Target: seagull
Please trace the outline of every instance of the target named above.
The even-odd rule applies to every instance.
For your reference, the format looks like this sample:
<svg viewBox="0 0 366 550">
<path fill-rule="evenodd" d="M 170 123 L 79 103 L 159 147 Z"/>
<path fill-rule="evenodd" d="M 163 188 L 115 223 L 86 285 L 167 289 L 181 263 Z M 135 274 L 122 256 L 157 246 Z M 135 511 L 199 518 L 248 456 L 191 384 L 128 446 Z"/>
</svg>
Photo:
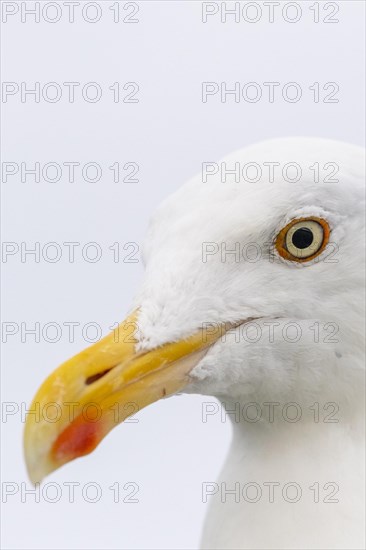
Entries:
<svg viewBox="0 0 366 550">
<path fill-rule="evenodd" d="M 93 451 L 110 430 L 136 410 L 125 405 L 133 402 L 139 409 L 176 393 L 191 393 L 215 397 L 233 422 L 233 440 L 218 481 L 204 486 L 209 504 L 201 544 L 203 549 L 364 549 L 365 364 L 364 359 L 364 150 L 356 145 L 305 136 L 264 141 L 232 153 L 218 163 L 205 163 L 205 169 L 162 203 L 151 220 L 143 253 L 145 276 L 127 317 L 112 333 L 58 367 L 39 388 L 31 407 L 45 408 L 53 404 L 59 412 L 56 422 L 28 415 L 24 437 L 25 458 L 30 478 L 34 484 L 63 464 Z"/>
</svg>

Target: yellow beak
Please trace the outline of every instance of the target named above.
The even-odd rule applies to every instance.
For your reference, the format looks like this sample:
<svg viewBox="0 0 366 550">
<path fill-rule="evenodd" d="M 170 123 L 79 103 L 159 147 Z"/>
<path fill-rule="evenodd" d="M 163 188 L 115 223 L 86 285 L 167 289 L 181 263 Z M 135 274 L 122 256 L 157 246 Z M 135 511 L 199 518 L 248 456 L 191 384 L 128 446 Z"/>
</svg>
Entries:
<svg viewBox="0 0 366 550">
<path fill-rule="evenodd" d="M 63 464 L 93 451 L 110 430 L 135 412 L 163 397 L 171 395 L 182 389 L 189 380 L 189 373 L 204 355 L 206 351 L 228 328 L 223 325 L 208 329 L 203 327 L 186 340 L 167 344 L 147 352 L 136 352 L 137 313 L 135 312 L 119 325 L 118 329 L 58 367 L 45 381 L 36 394 L 26 421 L 24 439 L 25 456 L 30 479 L 35 483 Z"/>
</svg>

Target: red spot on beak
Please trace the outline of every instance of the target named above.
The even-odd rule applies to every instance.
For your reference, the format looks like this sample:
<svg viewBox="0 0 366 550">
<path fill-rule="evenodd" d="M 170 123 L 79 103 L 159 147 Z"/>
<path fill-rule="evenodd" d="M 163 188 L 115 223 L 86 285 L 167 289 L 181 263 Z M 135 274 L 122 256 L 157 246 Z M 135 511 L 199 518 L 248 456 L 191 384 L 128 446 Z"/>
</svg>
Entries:
<svg viewBox="0 0 366 550">
<path fill-rule="evenodd" d="M 57 462 L 61 461 L 62 462 L 88 454 L 94 450 L 102 438 L 102 433 L 101 424 L 99 421 L 95 422 L 88 421 L 81 416 L 79 416 L 73 420 L 58 437 L 54 443 L 51 450 L 51 455 Z"/>
</svg>

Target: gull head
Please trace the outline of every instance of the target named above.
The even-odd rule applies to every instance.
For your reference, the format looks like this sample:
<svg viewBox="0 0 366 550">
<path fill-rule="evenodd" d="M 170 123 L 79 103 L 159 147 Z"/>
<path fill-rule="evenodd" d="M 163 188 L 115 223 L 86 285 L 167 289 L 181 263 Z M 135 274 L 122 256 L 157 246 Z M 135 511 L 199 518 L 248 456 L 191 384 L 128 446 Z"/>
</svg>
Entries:
<svg viewBox="0 0 366 550">
<path fill-rule="evenodd" d="M 313 402 L 321 399 L 342 402 L 351 417 L 358 414 L 363 387 L 364 183 L 364 154 L 361 148 L 343 143 L 311 138 L 289 138 L 264 142 L 233 153 L 218 163 L 205 164 L 205 170 L 164 201 L 152 218 L 143 253 L 145 277 L 128 316 L 113 333 L 63 364 L 42 384 L 34 399 L 41 408 L 55 402 L 63 412 L 58 422 L 36 421 L 32 415 L 28 417 L 25 430 L 25 454 L 30 477 L 35 482 L 63 464 L 92 451 L 112 428 L 138 409 L 177 392 L 197 393 L 237 401 Z M 96 405 L 94 414 L 83 414 L 91 403 Z"/>
</svg>

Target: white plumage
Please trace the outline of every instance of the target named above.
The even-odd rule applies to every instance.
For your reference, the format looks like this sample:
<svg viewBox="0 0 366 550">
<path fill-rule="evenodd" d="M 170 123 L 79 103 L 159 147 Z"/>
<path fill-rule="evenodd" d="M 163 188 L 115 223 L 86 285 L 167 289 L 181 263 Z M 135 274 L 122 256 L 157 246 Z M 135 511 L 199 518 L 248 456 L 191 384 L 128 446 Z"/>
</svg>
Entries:
<svg viewBox="0 0 366 550">
<path fill-rule="evenodd" d="M 234 440 L 220 479 L 230 489 L 249 482 L 257 483 L 264 493 L 257 503 L 228 495 L 225 503 L 222 491 L 211 497 L 211 506 L 204 530 L 203 547 L 212 549 L 327 548 L 364 548 L 364 363 L 363 346 L 364 324 L 363 294 L 364 278 L 364 151 L 356 146 L 321 139 L 291 138 L 265 142 L 234 153 L 222 161 L 232 168 L 237 161 L 242 166 L 249 162 L 300 163 L 303 177 L 296 183 L 288 183 L 278 171 L 274 182 L 236 182 L 234 173 L 223 184 L 220 172 L 203 183 L 199 174 L 163 203 L 153 218 L 145 248 L 146 274 L 144 285 L 135 302 L 139 307 L 140 348 L 147 349 L 190 335 L 201 323 L 257 319 L 246 335 L 241 326 L 213 346 L 191 373 L 192 381 L 186 391 L 219 397 L 231 410 L 240 403 L 240 411 L 251 401 L 259 405 L 262 416 L 258 422 L 234 421 Z M 316 260 L 300 264 L 279 258 L 272 245 L 278 231 L 292 219 L 310 216 L 325 217 L 331 228 L 330 244 Z M 221 255 L 222 247 L 234 251 L 238 242 L 242 248 L 250 242 L 260 247 L 261 255 L 258 261 L 238 260 L 234 254 Z M 316 161 L 322 169 L 328 162 L 339 166 L 336 183 L 315 182 L 311 168 Z M 282 494 L 285 483 L 297 483 L 303 493 L 297 502 L 289 502 Z M 296 322 L 303 335 L 295 342 L 283 337 L 288 322 Z M 290 413 L 302 412 L 298 422 L 285 421 L 282 412 L 288 403 L 296 403 Z M 202 261 L 203 243 L 218 243 L 219 252 Z M 274 503 L 268 496 L 270 482 L 274 482 Z M 259 325 L 262 337 L 254 344 Z M 319 422 L 315 415 L 315 407 L 319 407 Z M 318 503 L 314 492 L 319 487 Z M 270 325 L 274 332 L 270 341 Z"/>
</svg>

